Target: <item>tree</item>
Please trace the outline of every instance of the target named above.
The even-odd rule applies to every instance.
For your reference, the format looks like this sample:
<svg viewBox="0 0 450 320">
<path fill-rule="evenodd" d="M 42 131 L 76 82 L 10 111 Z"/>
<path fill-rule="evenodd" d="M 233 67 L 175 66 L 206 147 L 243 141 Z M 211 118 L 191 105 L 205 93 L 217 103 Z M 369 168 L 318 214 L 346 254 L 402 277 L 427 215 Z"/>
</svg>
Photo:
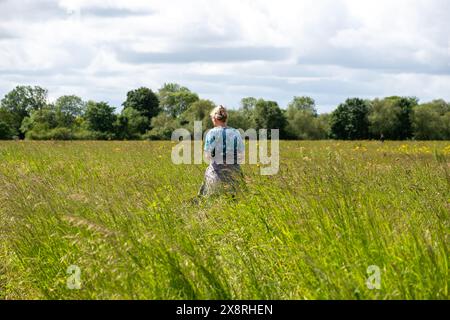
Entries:
<svg viewBox="0 0 450 320">
<path fill-rule="evenodd" d="M 160 106 L 162 110 L 173 117 L 177 117 L 187 110 L 191 104 L 199 100 L 199 98 L 197 94 L 190 91 L 188 88 L 179 86 L 178 84 L 170 83 L 164 85 L 159 91 Z"/>
<path fill-rule="evenodd" d="M 141 135 L 145 133 L 149 127 L 150 122 L 148 118 L 142 114 L 137 110 L 131 107 L 125 108 L 117 119 L 115 124 L 116 132 L 116 136 L 121 139 L 140 139 Z"/>
<path fill-rule="evenodd" d="M 444 126 L 443 128 L 444 132 L 443 139 L 448 140 L 450 140 L 450 112 L 446 112 L 443 116 L 442 119 L 443 124 L 444 122 Z"/>
<path fill-rule="evenodd" d="M 58 98 L 55 103 L 55 109 L 58 125 L 58 126 L 63 127 L 71 127 L 74 123 L 76 118 L 83 116 L 86 110 L 86 104 L 80 97 L 73 95 L 65 95 Z"/>
<path fill-rule="evenodd" d="M 292 139 L 300 139 L 304 140 L 319 139 L 323 138 L 324 133 L 320 132 L 319 125 L 318 116 L 314 100 L 309 97 L 294 97 L 292 101 L 289 104 L 286 112 L 287 124 L 287 136 Z"/>
<path fill-rule="evenodd" d="M 386 100 L 374 99 L 371 103 L 371 107 L 368 118 L 369 120 L 369 128 L 370 132 L 374 138 L 378 138 L 382 135 L 387 139 L 395 139 L 398 131 L 398 126 L 399 122 L 398 119 L 401 112 L 400 108 L 394 104 L 392 100 Z"/>
<path fill-rule="evenodd" d="M 186 127 L 192 131 L 194 127 L 194 121 L 202 121 L 203 127 L 206 128 L 211 128 L 212 124 L 209 116 L 212 110 L 216 106 L 213 102 L 209 100 L 205 100 L 201 99 L 191 104 L 186 111 L 183 112 L 180 116 L 180 124 Z"/>
<path fill-rule="evenodd" d="M 346 99 L 345 103 L 340 104 L 331 116 L 331 134 L 333 138 L 347 140 L 357 140 L 366 139 L 369 137 L 368 102 L 358 98 Z"/>
<path fill-rule="evenodd" d="M 314 116 L 318 116 L 317 111 L 314 99 L 310 98 L 311 97 L 303 96 L 299 97 L 295 96 L 288 106 L 288 109 L 295 110 L 305 111 L 312 114 Z"/>
<path fill-rule="evenodd" d="M 14 119 L 13 114 L 4 108 L 0 107 L 0 121 L 4 123 L 5 125 L 4 129 L 6 130 L 6 127 L 8 127 L 8 131 L 11 137 L 20 135 L 18 129 L 15 128 L 11 125 L 14 123 Z"/>
<path fill-rule="evenodd" d="M 9 125 L 5 122 L 1 120 L 0 121 L 0 140 L 6 140 L 11 139 L 13 135 L 12 130 Z"/>
<path fill-rule="evenodd" d="M 253 116 L 248 114 L 248 112 L 242 109 L 238 109 L 240 110 L 228 110 L 228 125 L 231 127 L 244 130 L 245 131 L 252 128 L 255 128 L 255 124 L 253 118 Z"/>
<path fill-rule="evenodd" d="M 328 114 L 313 116 L 310 112 L 303 110 L 299 110 L 292 115 L 287 117 L 287 137 L 290 139 L 313 140 L 319 140 L 328 138 L 330 129 L 329 122 L 330 115 Z"/>
<path fill-rule="evenodd" d="M 34 134 L 43 134 L 48 131 L 57 127 L 58 125 L 56 114 L 55 110 L 53 105 L 48 105 L 41 109 L 31 111 L 30 116 L 24 118 L 20 130 L 25 136 L 27 133 L 33 131 Z"/>
<path fill-rule="evenodd" d="M 417 98 L 401 97 L 394 96 L 381 99 L 376 99 L 371 102 L 371 107 L 368 118 L 370 125 L 370 133 L 376 138 L 380 137 L 381 133 L 386 139 L 401 140 L 412 138 L 413 133 L 412 124 L 412 110 L 417 104 Z"/>
<path fill-rule="evenodd" d="M 392 103 L 400 108 L 400 112 L 398 116 L 398 125 L 397 130 L 396 139 L 402 140 L 409 139 L 413 137 L 412 121 L 412 111 L 414 107 L 418 105 L 418 99 L 414 97 L 402 97 L 392 96 L 385 99 L 392 101 Z"/>
<path fill-rule="evenodd" d="M 435 100 L 429 103 L 419 105 L 414 108 L 412 118 L 412 125 L 415 139 L 432 140 L 450 139 L 450 133 L 449 129 L 450 125 L 450 105 L 443 100 Z"/>
<path fill-rule="evenodd" d="M 55 104 L 48 104 L 39 109 L 31 111 L 29 116 L 25 117 L 20 128 L 21 133 L 28 139 L 35 139 L 42 140 L 53 139 L 62 140 L 73 139 L 75 134 L 81 130 L 81 116 L 85 108 L 85 104 L 79 97 L 73 96 L 62 96 L 56 100 Z"/>
<path fill-rule="evenodd" d="M 329 134 L 329 114 L 314 116 L 311 112 L 303 110 L 297 110 L 296 112 L 291 114 L 287 116 L 287 127 L 286 129 L 288 138 L 292 139 L 311 140 L 317 140 L 324 139 L 328 138 Z"/>
<path fill-rule="evenodd" d="M 319 114 L 316 120 L 317 132 L 316 139 L 328 139 L 330 136 L 331 131 L 330 124 L 331 118 L 331 114 L 327 113 Z"/>
<path fill-rule="evenodd" d="M 151 122 L 152 129 L 145 134 L 143 138 L 153 140 L 170 140 L 173 131 L 178 128 L 178 123 L 176 119 L 169 115 L 165 113 L 161 113 L 152 119 Z"/>
<path fill-rule="evenodd" d="M 86 122 L 89 130 L 99 133 L 101 133 L 100 138 L 113 138 L 114 124 L 116 120 L 116 116 L 114 113 L 114 108 L 109 106 L 107 102 L 98 102 L 90 101 L 87 103 L 87 107 L 85 115 Z"/>
<path fill-rule="evenodd" d="M 239 109 L 237 114 L 235 114 L 236 120 L 230 117 L 231 121 L 237 122 L 236 123 L 235 127 L 245 130 L 256 127 L 255 118 L 255 110 L 256 104 L 258 100 L 253 97 L 247 97 L 241 99 L 241 105 Z"/>
<path fill-rule="evenodd" d="M 256 98 L 252 97 L 241 98 L 241 109 L 247 112 L 252 112 L 255 108 L 256 104 L 258 100 Z"/>
<path fill-rule="evenodd" d="M 1 101 L 1 109 L 3 109 L 3 114 L 8 113 L 8 126 L 17 134 L 22 138 L 25 136 L 19 131 L 24 118 L 30 115 L 31 111 L 41 109 L 47 105 L 47 90 L 37 86 L 32 87 L 30 86 L 17 86 L 17 87 L 5 95 L 5 96 Z"/>
<path fill-rule="evenodd" d="M 73 139 L 75 133 L 71 128 L 63 126 L 58 122 L 58 117 L 60 114 L 56 111 L 56 107 L 52 104 L 49 104 L 41 109 L 32 111 L 29 117 L 24 118 L 20 129 L 27 139 L 38 140 L 68 140 Z"/>
<path fill-rule="evenodd" d="M 122 104 L 124 109 L 131 108 L 139 112 L 143 116 L 148 119 L 147 128 L 145 129 L 150 129 L 150 123 L 151 119 L 157 115 L 160 111 L 159 100 L 156 94 L 150 89 L 145 87 L 142 87 L 128 92 L 126 101 Z"/>
<path fill-rule="evenodd" d="M 260 98 L 255 105 L 254 116 L 256 126 L 255 130 L 264 129 L 280 129 L 280 137 L 285 137 L 285 132 L 286 120 L 282 111 L 279 107 L 277 103 L 273 101 L 267 101 Z M 270 130 L 267 135 L 270 136 Z"/>
</svg>

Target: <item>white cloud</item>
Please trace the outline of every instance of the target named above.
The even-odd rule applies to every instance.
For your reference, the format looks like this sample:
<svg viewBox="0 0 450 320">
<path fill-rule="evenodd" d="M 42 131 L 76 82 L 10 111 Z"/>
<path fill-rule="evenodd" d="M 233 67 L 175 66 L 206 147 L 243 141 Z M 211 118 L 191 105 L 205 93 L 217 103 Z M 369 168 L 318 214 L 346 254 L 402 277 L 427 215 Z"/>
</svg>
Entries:
<svg viewBox="0 0 450 320">
<path fill-rule="evenodd" d="M 144 85 L 155 90 L 165 82 L 179 82 L 198 92 L 203 97 L 235 107 L 243 96 L 254 96 L 277 100 L 283 107 L 295 95 L 310 95 L 317 100 L 320 111 L 329 111 L 348 96 L 371 97 L 389 95 L 414 95 L 424 100 L 439 98 L 450 100 L 450 74 L 448 33 L 450 29 L 450 12 L 447 0 L 321 0 L 277 0 L 241 0 L 147 1 L 63 0 L 59 1 L 1 0 L 0 8 L 0 96 L 19 84 L 38 84 L 48 88 L 52 97 L 67 93 L 80 94 L 86 99 L 106 100 L 119 107 L 128 90 Z"/>
</svg>

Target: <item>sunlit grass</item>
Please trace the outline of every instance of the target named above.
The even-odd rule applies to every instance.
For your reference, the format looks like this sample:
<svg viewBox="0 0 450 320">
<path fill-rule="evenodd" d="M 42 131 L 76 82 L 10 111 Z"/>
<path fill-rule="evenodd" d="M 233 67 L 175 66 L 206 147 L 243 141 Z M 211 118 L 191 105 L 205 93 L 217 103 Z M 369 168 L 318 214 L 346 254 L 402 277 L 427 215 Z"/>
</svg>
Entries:
<svg viewBox="0 0 450 320">
<path fill-rule="evenodd" d="M 244 165 L 248 189 L 234 201 L 224 198 L 205 200 L 194 206 L 188 201 L 195 195 L 202 180 L 205 166 L 187 165 L 175 166 L 170 159 L 172 143 L 167 142 L 1 142 L 0 148 L 0 298 L 109 299 L 448 299 L 448 241 L 450 202 L 450 142 L 349 142 L 335 141 L 313 142 L 281 142 L 281 170 L 277 176 L 260 176 L 258 166 Z M 70 264 L 81 268 L 82 290 L 69 290 L 66 284 Z M 379 266 L 381 273 L 381 289 L 369 290 L 366 284 L 369 265 Z"/>
</svg>

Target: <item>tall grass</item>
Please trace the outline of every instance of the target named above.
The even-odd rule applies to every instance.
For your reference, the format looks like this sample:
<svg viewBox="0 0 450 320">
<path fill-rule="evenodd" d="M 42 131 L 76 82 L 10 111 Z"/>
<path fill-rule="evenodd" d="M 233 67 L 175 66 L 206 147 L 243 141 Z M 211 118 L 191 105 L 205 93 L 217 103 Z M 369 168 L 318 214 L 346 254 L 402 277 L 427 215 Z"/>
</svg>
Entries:
<svg viewBox="0 0 450 320">
<path fill-rule="evenodd" d="M 450 202 L 450 160 L 448 142 L 327 142 L 281 142 L 281 169 L 277 176 L 259 176 L 257 166 L 243 165 L 247 183 L 246 191 L 233 201 L 224 197 L 205 199 L 195 206 L 188 201 L 195 195 L 202 180 L 205 166 L 188 165 L 176 166 L 170 160 L 171 142 L 1 142 L 0 150 L 0 298 L 7 299 L 355 299 L 448 299 L 448 241 Z M 69 290 L 66 284 L 70 264 L 81 269 L 81 290 Z M 366 284 L 369 265 L 379 266 L 381 273 L 381 288 L 370 290 Z"/>
</svg>

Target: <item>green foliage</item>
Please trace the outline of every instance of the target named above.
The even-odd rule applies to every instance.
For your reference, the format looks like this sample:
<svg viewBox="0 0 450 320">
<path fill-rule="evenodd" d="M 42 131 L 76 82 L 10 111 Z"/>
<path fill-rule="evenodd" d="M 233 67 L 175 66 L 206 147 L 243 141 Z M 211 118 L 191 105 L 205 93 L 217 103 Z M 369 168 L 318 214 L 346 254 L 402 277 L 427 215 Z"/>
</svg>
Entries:
<svg viewBox="0 0 450 320">
<path fill-rule="evenodd" d="M 330 125 L 331 119 L 331 114 L 327 113 L 323 113 L 323 114 L 318 115 L 316 122 L 317 134 L 317 139 L 326 139 L 330 138 L 331 134 L 331 129 Z"/>
<path fill-rule="evenodd" d="M 86 112 L 84 117 L 85 117 L 88 129 L 92 131 L 97 132 L 98 136 L 109 138 L 114 137 L 113 133 L 114 129 L 114 123 L 117 117 L 114 113 L 114 108 L 109 106 L 106 102 L 100 102 L 88 101 Z"/>
<path fill-rule="evenodd" d="M 247 112 L 242 109 L 238 109 L 240 110 L 228 110 L 228 125 L 231 127 L 244 130 L 245 131 L 252 128 L 255 128 L 255 124 L 252 113 L 250 116 Z"/>
<path fill-rule="evenodd" d="M 26 138 L 30 140 L 72 140 L 77 139 L 75 134 L 71 129 L 62 127 L 58 127 L 58 128 L 49 129 L 45 130 L 31 130 L 26 133 Z"/>
<path fill-rule="evenodd" d="M 124 109 L 131 108 L 138 111 L 144 117 L 148 119 L 147 125 L 145 129 L 146 130 L 150 128 L 150 120 L 157 115 L 160 111 L 159 100 L 155 93 L 151 89 L 144 87 L 142 87 L 128 92 L 126 101 L 122 104 Z"/>
<path fill-rule="evenodd" d="M 11 112 L 6 109 L 2 107 L 0 107 L 0 121 L 4 123 L 6 129 L 6 125 L 11 135 L 12 136 L 19 136 L 19 129 L 14 127 L 14 116 Z"/>
<path fill-rule="evenodd" d="M 187 88 L 174 83 L 164 84 L 164 85 L 159 91 L 160 106 L 162 110 L 173 117 L 177 117 L 187 110 L 191 104 L 199 100 L 198 94 L 192 92 Z"/>
<path fill-rule="evenodd" d="M 143 137 L 144 139 L 157 140 L 171 140 L 172 132 L 176 129 L 180 127 L 178 121 L 171 116 L 165 113 L 161 113 L 157 116 L 151 120 L 152 129 L 146 133 Z"/>
<path fill-rule="evenodd" d="M 245 112 L 251 112 L 255 110 L 256 104 L 258 100 L 256 98 L 252 97 L 246 97 L 241 99 L 241 109 Z"/>
<path fill-rule="evenodd" d="M 64 139 L 150 139 L 159 140 L 170 139 L 173 130 L 182 126 L 192 131 L 194 120 L 202 120 L 204 129 L 210 128 L 212 124 L 209 118 L 210 110 L 216 105 L 211 100 L 199 99 L 197 94 L 176 83 L 166 83 L 158 92 L 158 96 L 149 88 L 142 87 L 128 92 L 124 107 L 120 114 L 115 114 L 115 109 L 104 102 L 90 101 L 86 103 L 80 97 L 73 95 L 60 96 L 54 103 L 47 103 L 47 90 L 37 86 L 18 86 L 2 98 L 0 108 L 0 139 L 22 138 L 35 139 L 56 139 L 60 136 Z M 428 140 L 441 140 L 450 139 L 450 119 L 449 104 L 442 99 L 419 105 L 417 98 L 394 96 L 370 101 L 357 98 L 348 99 L 337 107 L 331 114 L 318 114 L 314 99 L 307 96 L 294 96 L 286 110 L 280 108 L 276 102 L 247 96 L 241 100 L 239 109 L 228 108 L 228 125 L 245 130 L 252 129 L 280 129 L 280 139 L 316 140 L 332 138 L 345 140 L 380 138 L 391 140 L 419 139 Z"/>
<path fill-rule="evenodd" d="M 116 137 L 120 139 L 140 139 L 141 135 L 145 133 L 149 129 L 150 120 L 139 111 L 131 107 L 126 107 L 128 108 L 123 109 L 121 114 L 117 118 L 115 125 Z"/>
<path fill-rule="evenodd" d="M 208 100 L 203 100 L 203 99 L 195 102 L 190 105 L 187 110 L 183 112 L 180 116 L 179 121 L 180 125 L 184 127 L 193 132 L 194 126 L 194 121 L 202 121 L 203 129 L 212 128 L 212 123 L 210 119 L 210 114 L 215 105 L 212 101 Z"/>
<path fill-rule="evenodd" d="M 49 130 L 57 127 L 58 125 L 55 109 L 52 105 L 47 105 L 41 109 L 33 110 L 29 117 L 24 118 L 20 131 L 25 134 L 27 132 L 32 130 L 41 132 Z"/>
<path fill-rule="evenodd" d="M 380 137 L 381 133 L 386 139 L 397 140 L 411 139 L 413 135 L 412 120 L 412 113 L 413 109 L 417 104 L 417 99 L 409 97 L 398 97 L 394 96 L 381 99 L 375 99 L 371 104 L 371 109 L 369 114 L 370 130 L 371 134 L 376 138 Z"/>
<path fill-rule="evenodd" d="M 375 99 L 371 104 L 371 108 L 369 116 L 370 127 L 370 131 L 372 135 L 376 138 L 382 135 L 387 139 L 395 140 L 398 130 L 399 116 L 401 112 L 400 107 L 394 104 L 392 100 L 381 99 Z"/>
<path fill-rule="evenodd" d="M 80 97 L 73 95 L 65 95 L 67 96 L 62 96 L 57 99 L 55 103 L 55 111 L 58 124 L 59 127 L 65 127 L 70 128 L 74 126 L 76 119 L 83 116 L 86 110 L 86 104 Z"/>
<path fill-rule="evenodd" d="M 76 139 L 77 132 L 81 130 L 81 117 L 84 113 L 85 108 L 85 104 L 78 96 L 62 96 L 56 100 L 55 104 L 48 104 L 43 108 L 31 111 L 30 115 L 24 118 L 20 129 L 27 139 L 36 140 L 69 140 Z"/>
<path fill-rule="evenodd" d="M 328 119 L 327 115 L 315 116 L 311 113 L 307 111 L 303 110 L 297 110 L 294 112 L 288 113 L 287 120 L 287 131 L 289 139 L 310 140 L 316 140 L 327 139 L 329 135 L 329 130 Z"/>
<path fill-rule="evenodd" d="M 311 140 L 328 139 L 329 131 L 328 125 L 324 121 L 329 119 L 325 117 L 319 117 L 316 109 L 315 102 L 311 97 L 294 97 L 293 101 L 289 103 L 286 113 L 287 123 L 287 135 L 290 139 Z"/>
<path fill-rule="evenodd" d="M 402 140 L 409 139 L 413 137 L 412 116 L 413 108 L 418 105 L 418 99 L 414 97 L 390 97 L 389 99 L 394 100 L 396 104 L 400 106 L 399 125 L 397 139 Z"/>
<path fill-rule="evenodd" d="M 229 110 L 229 117 L 228 122 L 230 126 L 235 128 L 239 128 L 245 131 L 252 128 L 256 128 L 255 115 L 255 110 L 256 104 L 258 100 L 252 97 L 241 98 L 240 107 L 238 110 Z"/>
<path fill-rule="evenodd" d="M 357 98 L 346 99 L 345 103 L 340 104 L 335 111 L 333 111 L 331 118 L 331 134 L 334 139 L 350 140 L 365 139 L 369 138 L 368 101 Z"/>
<path fill-rule="evenodd" d="M 273 101 L 267 101 L 262 99 L 258 99 L 255 106 L 254 113 L 254 117 L 256 126 L 256 130 L 264 129 L 280 129 L 280 138 L 285 137 L 285 133 L 286 119 L 282 111 L 279 107 L 277 103 Z M 270 130 L 267 135 L 270 136 Z"/>
<path fill-rule="evenodd" d="M 450 140 L 450 105 L 443 100 L 436 100 L 429 103 L 423 104 L 416 107 L 413 112 L 413 117 L 412 124 L 415 138 L 421 140 Z"/>
<path fill-rule="evenodd" d="M 317 116 L 318 115 L 315 102 L 311 97 L 304 96 L 300 97 L 295 96 L 288 106 L 288 110 L 295 110 L 304 111 L 313 115 L 313 116 Z"/>
<path fill-rule="evenodd" d="M 12 131 L 12 130 L 9 125 L 5 122 L 0 120 L 0 140 L 6 140 L 11 139 L 13 134 Z"/>
<path fill-rule="evenodd" d="M 7 119 L 3 119 L 12 129 L 23 137 L 22 133 L 19 130 L 25 117 L 29 116 L 33 110 L 39 110 L 45 107 L 47 103 L 47 90 L 37 86 L 32 87 L 30 86 L 18 86 L 7 93 L 1 101 L 2 114 L 8 113 Z"/>
</svg>

